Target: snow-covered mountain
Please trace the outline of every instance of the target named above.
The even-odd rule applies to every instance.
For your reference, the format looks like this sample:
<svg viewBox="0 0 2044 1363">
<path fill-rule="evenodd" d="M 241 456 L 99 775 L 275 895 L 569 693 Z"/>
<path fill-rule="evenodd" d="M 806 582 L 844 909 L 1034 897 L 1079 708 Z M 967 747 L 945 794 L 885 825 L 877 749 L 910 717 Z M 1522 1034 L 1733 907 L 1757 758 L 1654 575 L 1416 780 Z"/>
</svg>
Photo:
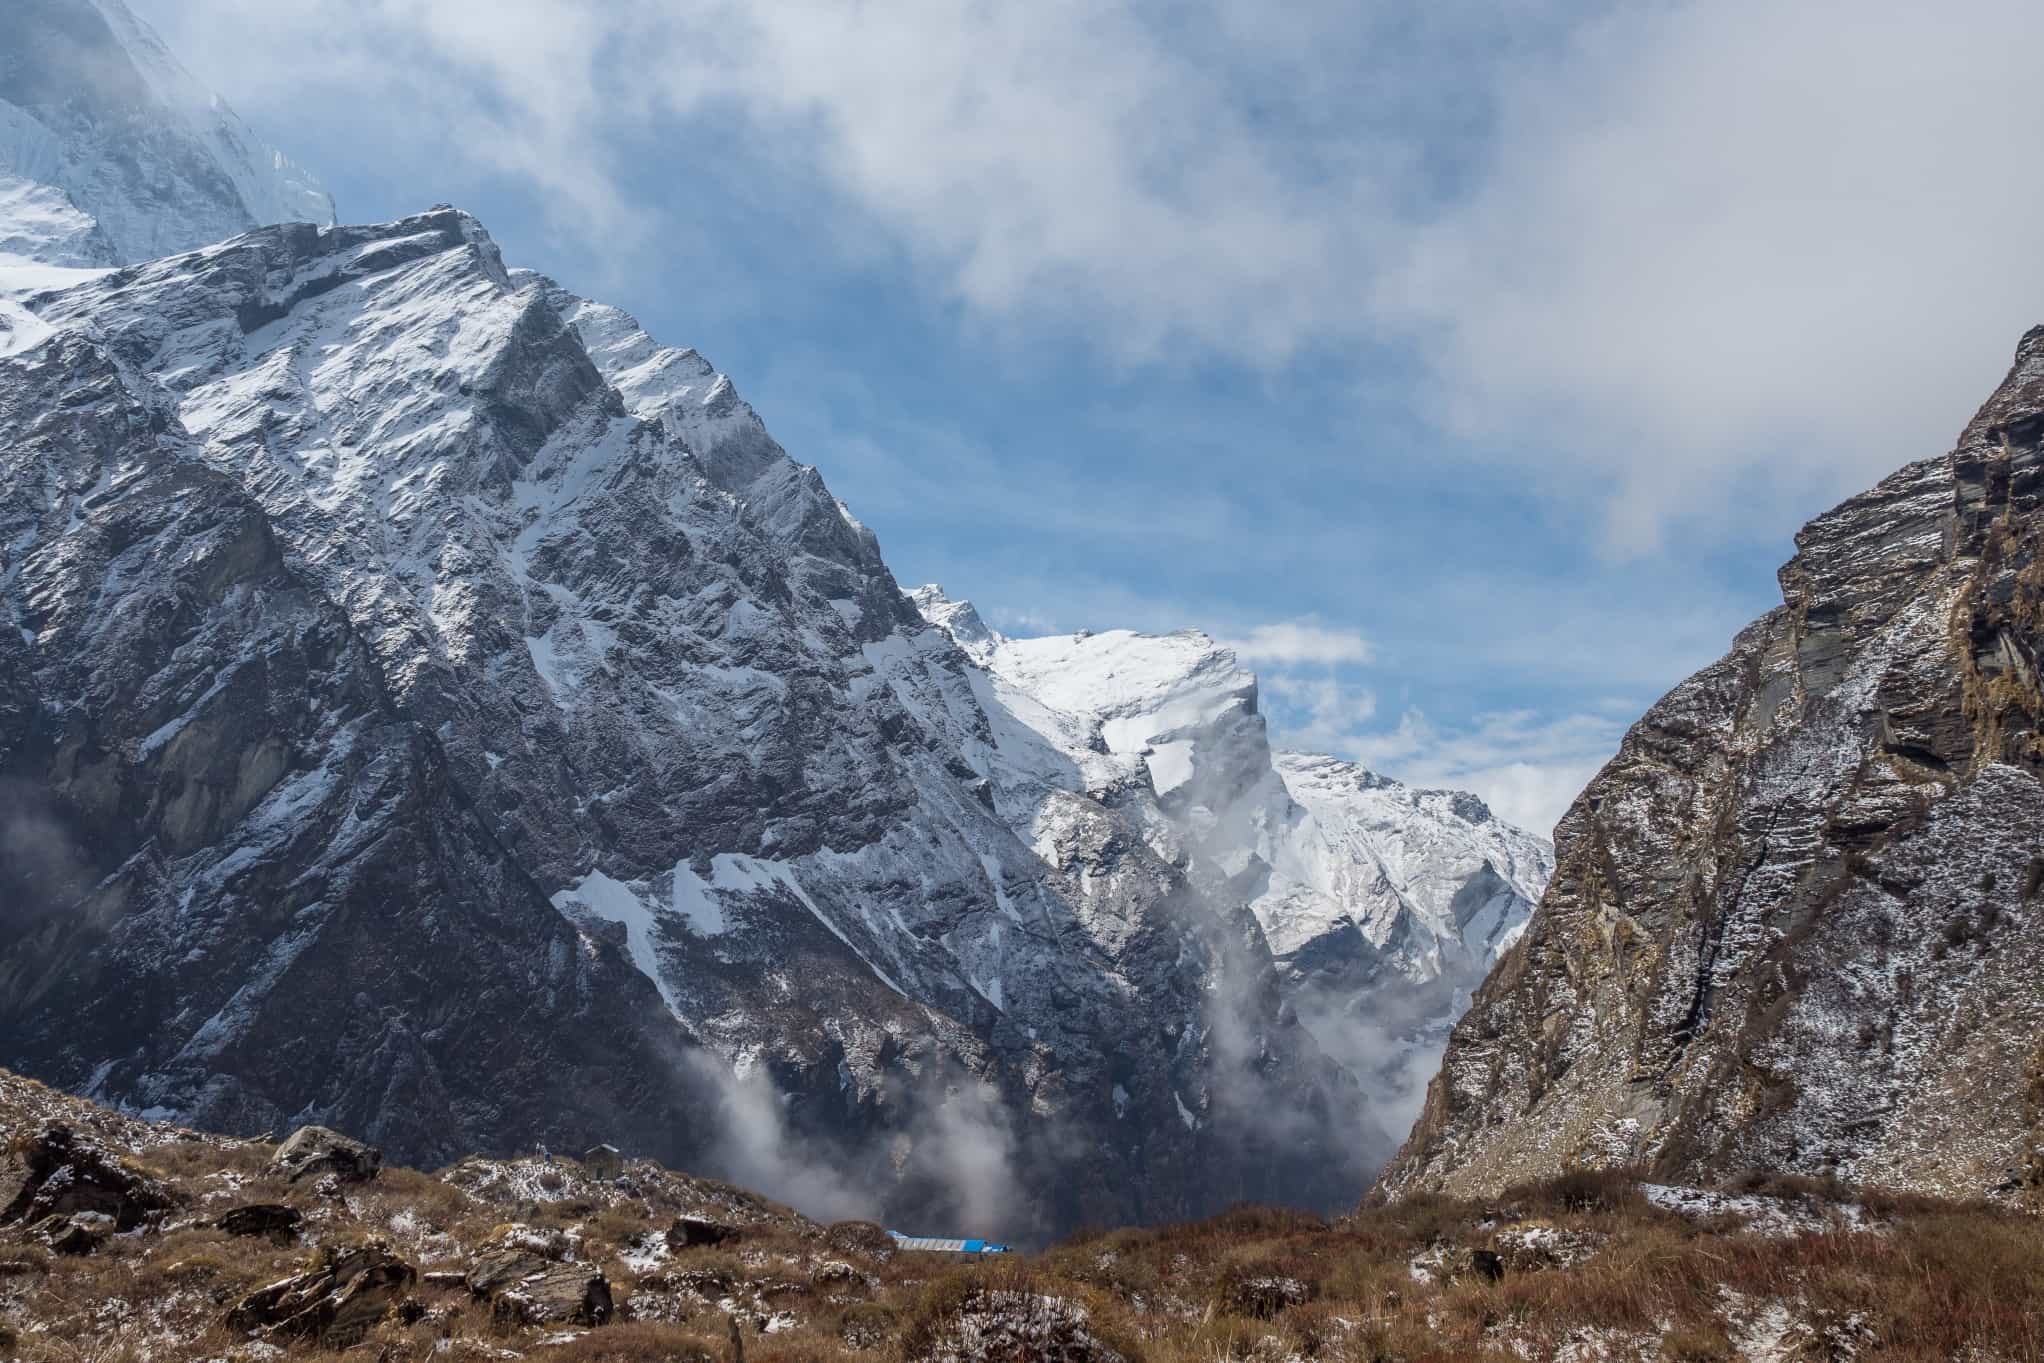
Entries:
<svg viewBox="0 0 2044 1363">
<path fill-rule="evenodd" d="M 0 52 L 0 257 L 13 256 L 64 266 L 110 266 L 140 261 L 214 242 L 261 223 L 334 221 L 334 203 L 311 176 L 256 139 L 233 111 L 189 75 L 152 31 L 117 0 L 10 0 Z"/>
<path fill-rule="evenodd" d="M 930 585 L 910 593 L 918 608 L 973 660 L 976 698 L 993 721 L 994 752 L 988 760 L 997 809 L 1024 840 L 1038 841 L 1057 826 L 1057 812 L 1082 799 L 1111 806 L 1133 820 L 1150 847 L 1217 903 L 1247 903 L 1273 955 L 1287 1001 L 1321 1042 L 1380 1098 L 1416 1067 L 1429 1069 L 1453 1020 L 1502 950 L 1515 939 L 1553 869 L 1549 844 L 1496 818 L 1469 793 L 1413 790 L 1347 761 L 1271 750 L 1257 702 L 1257 679 L 1224 647 L 1197 630 L 1153 636 L 1123 630 L 1012 640 L 989 628 L 974 607 Z"/>
<path fill-rule="evenodd" d="M 65 93 L 61 62 L 110 36 L 128 71 L 176 69 L 111 0 L 35 0 L 44 64 L 9 66 L 13 102 L 71 141 L 41 187 L 0 202 L 0 231 L 42 253 L 0 278 L 0 846 L 35 851 L 0 860 L 0 1062 L 132 1107 L 237 1130 L 334 1120 L 415 1161 L 530 1143 L 613 1143 L 768 1183 L 828 1209 L 977 1215 L 1014 1236 L 1090 1218 L 1160 1219 L 1250 1196 L 1332 1204 L 1352 1197 L 1401 1124 L 1381 1078 L 1444 1027 L 1470 961 L 1487 960 L 1537 893 L 1544 851 L 1462 797 L 1409 792 L 1342 764 L 1270 753 L 1251 676 L 1202 635 L 1004 641 L 961 606 L 902 594 L 873 537 L 699 354 L 658 344 L 627 315 L 507 265 L 479 223 L 448 207 L 376 227 L 240 226 L 309 202 L 236 190 L 235 158 L 144 162 L 105 92 Z M 100 263 L 210 230 L 206 203 L 231 216 L 216 243 L 111 269 Z M 65 206 L 95 221 L 66 237 Z"/>
<path fill-rule="evenodd" d="M 501 1014 L 504 961 L 459 938 L 405 955 L 436 1007 L 329 943 L 341 868 L 302 859 L 384 803 L 345 794 L 365 751 L 354 727 L 324 725 L 330 678 L 275 670 L 273 646 L 215 644 L 205 616 L 151 608 L 111 542 L 128 486 L 166 464 L 199 466 L 234 489 L 294 580 L 344 621 L 332 647 L 363 661 L 384 704 L 500 858 L 579 936 L 578 961 L 617 951 L 649 985 L 614 1065 L 582 1070 L 592 1089 L 685 1086 L 699 1056 L 773 1084 L 775 1136 L 914 1206 L 938 1195 L 961 1145 L 985 1152 L 1060 1225 L 1087 1213 L 1158 1217 L 1244 1194 L 1338 1200 L 1357 1184 L 1370 1143 L 1364 1096 L 1282 1012 L 1268 952 L 1247 911 L 1206 901 L 1111 809 L 1076 810 L 1055 844 L 1025 844 L 990 806 L 994 720 L 974 698 L 971 664 L 895 588 L 872 538 L 696 356 L 652 346 L 626 318 L 506 268 L 475 221 L 448 209 L 374 229 L 272 228 L 21 300 L 49 335 L 3 363 L 0 389 L 78 392 L 101 435 L 63 471 L 35 438 L 47 398 L 14 406 L 4 455 L 33 487 L 10 534 L 5 584 L 15 627 L 0 642 L 20 702 L 5 758 L 71 833 L 78 885 L 123 906 L 109 917 L 70 915 L 65 896 L 30 895 L 46 911 L 11 954 L 5 1030 L 13 1064 L 129 1103 L 247 1127 L 342 1111 L 395 1148 L 434 1156 L 542 1130 L 557 1144 L 619 1133 L 462 1053 L 434 1018 L 451 1009 Z M 252 1055 L 300 1052 L 308 1025 L 293 964 L 311 959 L 342 981 L 381 1058 L 394 1046 L 436 1094 L 381 1112 L 386 1083 L 341 1065 L 270 1066 Z M 54 623 L 50 602 L 73 598 L 108 616 L 161 619 L 157 652 L 180 666 L 115 699 L 73 682 L 115 662 Z M 409 879 L 380 898 L 341 902 L 428 933 L 457 917 Z M 720 1143 L 720 1117 L 707 1106 L 696 1122 L 623 1138 L 687 1159 Z M 217 609 L 263 621 L 267 589 L 228 576 Z M 427 849 L 410 876 L 454 888 L 474 876 Z M 120 1019 L 81 1025 L 110 981 L 134 1002 Z M 96 374 L 162 429 L 87 396 Z M 284 677 L 306 721 L 268 729 Z M 540 956 L 512 974 L 526 990 L 560 967 Z M 637 1058 L 649 1045 L 680 1057 L 658 1072 Z M 1261 1119 L 1273 1109 L 1300 1115 L 1281 1133 Z M 528 1046 L 513 1017 L 504 1044 Z"/>
</svg>

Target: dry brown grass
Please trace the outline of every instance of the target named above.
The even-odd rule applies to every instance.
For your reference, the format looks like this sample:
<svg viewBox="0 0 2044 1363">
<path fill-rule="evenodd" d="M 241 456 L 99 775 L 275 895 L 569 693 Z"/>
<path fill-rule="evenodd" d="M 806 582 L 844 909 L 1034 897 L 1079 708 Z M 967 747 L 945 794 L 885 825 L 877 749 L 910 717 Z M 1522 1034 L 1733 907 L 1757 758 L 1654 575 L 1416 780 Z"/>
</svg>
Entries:
<svg viewBox="0 0 2044 1363">
<path fill-rule="evenodd" d="M 503 1327 L 462 1286 L 419 1284 L 417 1320 L 386 1319 L 349 1355 L 366 1363 L 484 1363 L 511 1348 L 540 1363 L 728 1360 L 734 1309 L 749 1363 L 916 1363 L 954 1337 L 959 1314 L 1004 1293 L 1027 1303 L 1050 1297 L 1085 1312 L 1087 1334 L 1133 1363 L 1292 1359 L 1388 1363 L 1550 1360 L 1587 1336 L 1669 1363 L 1730 1363 L 1754 1309 L 1784 1302 L 1797 1322 L 1803 1361 L 1851 1355 L 1860 1363 L 1942 1363 L 1953 1358 L 2044 1363 L 2044 1222 L 2010 1209 L 1840 1188 L 1833 1183 L 1756 1174 L 1730 1180 L 1729 1189 L 1803 1209 L 1813 1230 L 1773 1239 L 1655 1209 L 1628 1174 L 1573 1175 L 1478 1203 L 1419 1196 L 1332 1221 L 1284 1209 L 1240 1207 L 1191 1225 L 1089 1231 L 1038 1254 L 976 1261 L 898 1252 L 874 1226 L 815 1227 L 725 1186 L 637 1167 L 630 1196 L 566 1171 L 561 1198 L 536 1201 L 395 1167 L 332 1198 L 267 1173 L 270 1146 L 166 1136 L 132 1158 L 184 1199 L 164 1230 L 112 1239 L 88 1256 L 56 1256 L 0 1227 L 0 1358 L 49 1363 L 171 1363 L 228 1356 L 247 1340 L 224 1324 L 228 1306 L 253 1288 L 303 1269 L 324 1248 L 385 1235 L 422 1268 L 457 1268 L 512 1221 L 569 1233 L 612 1280 L 619 1319 L 590 1331 Z M 307 1214 L 306 1235 L 294 1246 L 229 1236 L 203 1224 L 229 1204 L 281 1200 Z M 635 1275 L 622 1256 L 658 1244 L 676 1212 L 700 1209 L 742 1228 L 730 1243 L 672 1253 Z M 1855 1232 L 1823 1212 L 1851 1197 L 1879 1227 Z M 1535 1230 L 1566 1250 L 1510 1255 L 1514 1231 Z M 1480 1272 L 1479 1255 L 1507 1251 L 1510 1265 L 1496 1281 Z M 286 1358 L 332 1357 L 294 1341 Z"/>
</svg>

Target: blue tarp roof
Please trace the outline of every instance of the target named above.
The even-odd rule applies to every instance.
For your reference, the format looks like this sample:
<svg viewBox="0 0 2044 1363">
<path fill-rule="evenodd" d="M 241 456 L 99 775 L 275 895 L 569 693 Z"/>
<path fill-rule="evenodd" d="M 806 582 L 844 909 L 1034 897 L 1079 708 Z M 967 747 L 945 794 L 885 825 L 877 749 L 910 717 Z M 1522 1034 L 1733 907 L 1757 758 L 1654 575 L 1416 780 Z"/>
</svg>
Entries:
<svg viewBox="0 0 2044 1363">
<path fill-rule="evenodd" d="M 887 1233 L 903 1250 L 914 1250 L 979 1254 L 1011 1253 L 1008 1246 L 979 1239 L 910 1236 L 890 1229 Z"/>
</svg>

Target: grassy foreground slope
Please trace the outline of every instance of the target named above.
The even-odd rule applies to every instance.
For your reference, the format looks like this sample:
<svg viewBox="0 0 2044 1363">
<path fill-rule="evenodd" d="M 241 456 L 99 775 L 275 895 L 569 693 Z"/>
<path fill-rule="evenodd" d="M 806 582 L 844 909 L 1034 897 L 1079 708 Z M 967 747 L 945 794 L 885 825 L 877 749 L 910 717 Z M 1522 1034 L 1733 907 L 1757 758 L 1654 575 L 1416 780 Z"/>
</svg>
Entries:
<svg viewBox="0 0 2044 1363">
<path fill-rule="evenodd" d="M 569 1160 L 471 1158 L 438 1173 L 357 1167 L 340 1156 L 292 1168 L 271 1142 L 235 1140 L 134 1120 L 0 1071 L 0 1358 L 45 1363 L 165 1363 L 335 1356 L 385 1363 L 530 1358 L 555 1363 L 601 1360 L 993 1360 L 1003 1363 L 1217 1360 L 1820 1360 L 2044 1360 L 2044 1223 L 2017 1207 L 1951 1204 L 1759 1178 L 1715 1190 L 1658 1187 L 1613 1174 L 1571 1177 L 1478 1203 L 1420 1196 L 1330 1222 L 1278 1209 L 1242 1208 L 1200 1224 L 1087 1233 L 1039 1254 L 973 1263 L 895 1251 L 877 1226 L 817 1223 L 743 1190 L 631 1160 L 609 1178 Z"/>
</svg>

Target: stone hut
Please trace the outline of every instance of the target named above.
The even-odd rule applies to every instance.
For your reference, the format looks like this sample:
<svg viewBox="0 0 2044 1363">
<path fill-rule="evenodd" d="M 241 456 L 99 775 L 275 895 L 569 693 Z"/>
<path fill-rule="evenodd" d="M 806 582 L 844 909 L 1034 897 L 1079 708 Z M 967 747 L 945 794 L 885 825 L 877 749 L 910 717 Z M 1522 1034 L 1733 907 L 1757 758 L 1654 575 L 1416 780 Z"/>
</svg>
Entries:
<svg viewBox="0 0 2044 1363">
<path fill-rule="evenodd" d="M 588 1177 L 603 1180 L 612 1180 L 621 1176 L 624 1169 L 624 1162 L 620 1151 L 612 1145 L 600 1144 L 586 1151 L 580 1160 Z"/>
</svg>

